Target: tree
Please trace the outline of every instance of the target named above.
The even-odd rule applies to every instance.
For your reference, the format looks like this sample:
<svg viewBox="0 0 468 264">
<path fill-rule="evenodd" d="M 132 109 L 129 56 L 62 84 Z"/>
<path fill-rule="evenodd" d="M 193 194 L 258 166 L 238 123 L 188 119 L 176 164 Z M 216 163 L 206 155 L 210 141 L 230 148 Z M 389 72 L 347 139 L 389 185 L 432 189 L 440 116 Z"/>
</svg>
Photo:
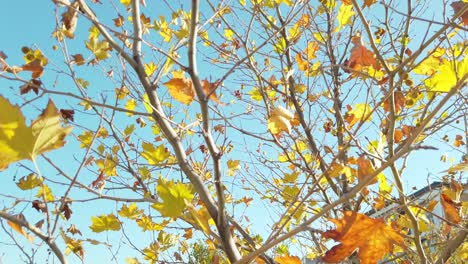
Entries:
<svg viewBox="0 0 468 264">
<path fill-rule="evenodd" d="M 19 190 L 2 190 L 5 203 L 0 215 L 3 230 L 25 262 L 33 263 L 48 249 L 62 263 L 87 259 L 86 254 L 94 248 L 106 248 L 109 253 L 108 261 L 163 263 L 299 263 L 306 258 L 322 257 L 322 261 L 335 262 L 358 259 L 363 263 L 375 263 L 384 259 L 401 263 L 427 263 L 466 260 L 467 205 L 457 201 L 463 191 L 462 176 L 467 167 L 467 93 L 468 65 L 466 39 L 468 6 L 464 1 L 439 2 L 443 15 L 432 1 L 304 1 L 300 0 L 178 1 L 116 1 L 54 0 L 57 23 L 53 32 L 54 46 L 49 57 L 40 46 L 21 47 L 24 65 L 9 62 L 22 54 L 0 54 L 0 77 L 15 88 L 8 90 L 2 89 L 0 124 L 0 166 L 3 178 L 13 179 Z M 405 182 L 412 178 L 425 182 L 422 160 L 440 156 L 459 162 L 435 165 L 444 173 L 431 174 L 451 184 L 443 190 L 440 202 L 444 206 L 443 225 L 437 226 L 425 222 L 437 200 L 421 205 L 412 200 Z M 372 208 L 377 210 L 396 203 L 404 214 L 376 220 L 364 213 Z M 27 243 L 21 236 L 30 240 L 31 251 L 23 249 Z"/>
</svg>

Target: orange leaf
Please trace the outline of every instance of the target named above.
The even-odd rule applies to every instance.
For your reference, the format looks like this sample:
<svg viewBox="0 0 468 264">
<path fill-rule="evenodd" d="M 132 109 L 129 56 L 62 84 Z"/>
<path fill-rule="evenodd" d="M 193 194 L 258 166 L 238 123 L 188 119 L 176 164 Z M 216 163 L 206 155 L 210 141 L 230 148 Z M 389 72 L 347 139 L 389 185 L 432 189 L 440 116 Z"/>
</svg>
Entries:
<svg viewBox="0 0 468 264">
<path fill-rule="evenodd" d="M 368 175 L 372 174 L 375 170 L 371 161 L 363 157 L 365 156 L 361 156 L 357 159 L 358 171 L 358 180 L 361 181 L 367 177 Z M 368 184 L 372 184 L 377 183 L 377 178 L 375 178 Z"/>
<path fill-rule="evenodd" d="M 404 135 L 403 134 L 402 130 L 398 129 L 395 129 L 394 134 L 394 142 L 397 143 L 401 142 L 401 139 L 402 141 Z"/>
<path fill-rule="evenodd" d="M 464 143 L 463 138 L 461 135 L 456 135 L 455 141 L 454 144 L 455 147 L 459 147 L 465 145 L 465 141 Z"/>
<path fill-rule="evenodd" d="M 79 3 L 79 1 L 74 1 L 73 3 L 68 6 L 67 11 L 62 14 L 62 18 L 61 20 L 63 24 L 66 31 L 64 32 L 66 37 L 74 39 L 74 33 L 76 29 L 78 17 Z"/>
<path fill-rule="evenodd" d="M 24 231 L 20 225 L 10 221 L 7 221 L 8 225 L 17 232 L 25 237 L 31 242 L 33 242 L 34 238 L 34 237 L 30 235 L 25 231 Z M 25 222 L 26 221 L 24 216 L 23 214 L 19 214 L 15 216 L 15 217 Z"/>
<path fill-rule="evenodd" d="M 387 254 L 392 252 L 394 245 L 398 245 L 404 247 L 404 236 L 391 226 L 386 224 L 383 219 L 374 219 L 362 214 L 350 211 L 345 211 L 342 219 L 329 219 L 336 225 L 336 229 L 323 232 L 322 236 L 326 238 L 331 238 L 341 243 L 328 250 L 322 260 L 331 263 L 337 263 L 343 260 L 349 256 L 359 248 L 358 256 L 362 264 L 375 264 Z"/>
<path fill-rule="evenodd" d="M 352 37 L 352 43 L 354 44 L 353 48 L 351 50 L 351 54 L 346 66 L 357 70 L 364 66 L 373 66 L 374 69 L 380 69 L 380 66 L 376 60 L 375 57 L 374 53 L 369 50 L 365 47 L 363 46 L 360 35 Z"/>
<path fill-rule="evenodd" d="M 217 96 L 215 92 L 216 87 L 217 83 L 212 83 L 206 80 L 202 80 L 201 82 L 203 90 L 205 94 L 205 95 L 209 95 L 209 98 L 217 103 L 222 105 L 222 103 Z"/>
<path fill-rule="evenodd" d="M 171 96 L 176 100 L 184 104 L 189 105 L 192 101 L 194 98 L 195 94 L 191 80 L 187 78 L 174 78 L 163 84 L 168 88 L 168 89 Z"/>
<path fill-rule="evenodd" d="M 279 264 L 301 264 L 301 261 L 299 257 L 295 256 L 283 255 L 285 256 L 280 256 L 275 258 L 274 260 Z"/>
<path fill-rule="evenodd" d="M 441 194 L 441 203 L 444 210 L 445 215 L 446 219 L 447 220 L 452 223 L 457 224 L 461 221 L 461 218 L 459 212 L 461 205 L 459 202 L 456 202 L 452 200 L 449 196 L 445 194 Z"/>
</svg>

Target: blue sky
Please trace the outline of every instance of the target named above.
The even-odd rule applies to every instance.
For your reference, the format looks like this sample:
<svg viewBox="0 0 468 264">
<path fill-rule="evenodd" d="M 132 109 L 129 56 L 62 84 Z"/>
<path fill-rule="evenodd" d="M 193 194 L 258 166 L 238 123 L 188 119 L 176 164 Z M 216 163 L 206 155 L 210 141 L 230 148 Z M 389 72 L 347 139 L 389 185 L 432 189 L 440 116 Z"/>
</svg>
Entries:
<svg viewBox="0 0 468 264">
<path fill-rule="evenodd" d="M 55 51 L 51 48 L 56 44 L 51 35 L 54 29 L 56 17 L 52 1 L 10 1 L 6 6 L 0 9 L 0 31 L 2 35 L 0 50 L 7 54 L 9 63 L 21 65 L 23 61 L 20 49 L 24 46 L 32 46 L 37 45 L 50 60 L 57 63 L 53 68 L 63 67 L 61 51 Z M 447 152 L 449 157 L 454 157 L 454 162 L 458 162 L 459 153 L 450 148 L 437 151 L 426 151 L 422 154 L 417 152 L 415 156 L 409 158 L 408 163 L 411 164 L 405 174 L 404 181 L 406 189 L 411 193 L 414 187 L 418 189 L 425 186 L 430 182 L 439 180 L 443 176 L 440 172 L 446 169 L 448 165 L 440 162 L 440 156 L 442 152 Z M 105 201 L 96 201 L 91 204 L 74 203 L 71 208 L 75 213 L 72 218 L 74 223 L 80 223 L 80 229 L 91 238 L 102 240 L 106 237 L 92 234 L 87 227 L 90 223 L 90 216 L 111 212 L 115 208 L 113 203 L 109 209 Z M 0 173 L 0 193 L 15 195 L 19 193 L 13 179 L 23 176 L 24 171 L 12 164 L 10 169 Z M 67 167 L 75 157 L 79 159 L 83 151 L 76 151 L 77 143 L 72 141 L 63 151 L 61 150 L 47 154 L 51 159 L 57 160 L 61 166 Z M 0 95 L 8 97 L 11 101 L 20 103 L 24 100 L 17 95 L 18 83 L 12 83 L 0 78 Z M 104 262 L 109 261 L 109 257 L 99 253 L 105 248 L 102 246 L 86 247 L 87 260 L 94 262 Z M 263 220 L 269 217 L 261 212 L 256 214 L 254 207 L 247 210 L 255 228 L 258 228 L 258 232 L 266 231 L 267 227 L 263 224 Z M 113 83 L 100 78 L 98 74 L 91 76 L 87 73 L 83 73 L 92 84 L 93 89 L 113 89 Z M 50 87 L 67 90 L 70 83 L 50 74 L 43 77 L 42 81 Z M 10 247 L 0 244 L 0 263 L 15 263 L 18 259 L 18 255 L 9 253 Z M 54 97 L 57 104 L 62 108 L 77 108 L 76 101 Z M 76 122 L 85 126 L 95 126 L 94 121 L 89 121 L 87 115 L 76 115 Z M 119 253 L 119 259 L 121 263 L 124 257 L 138 255 L 135 251 L 128 250 L 124 247 Z M 151 235 L 139 237 L 137 242 L 142 248 L 150 242 Z M 22 110 L 35 116 L 40 112 L 32 107 L 28 106 Z M 110 232 L 107 238 L 111 243 L 120 239 L 119 235 Z M 87 35 L 87 26 L 82 26 L 85 22 L 81 18 L 78 30 Z M 27 220 L 33 221 L 40 218 L 40 214 L 28 213 L 32 218 Z M 45 106 L 47 97 L 36 102 L 36 106 Z M 434 146 L 444 148 L 441 141 L 429 142 Z M 83 174 L 89 182 L 95 178 L 94 174 Z M 148 8 L 162 13 L 166 10 L 151 9 L 152 1 L 148 1 Z M 72 54 L 85 51 L 83 43 L 79 50 L 73 50 Z M 78 263 L 77 259 L 73 255 L 69 258 L 71 263 Z M 206 63 L 203 69 L 213 75 L 217 72 L 211 72 Z M 77 191 L 75 197 L 87 196 Z M 4 236 L 0 230 L 0 243 Z M 21 236 L 18 241 L 27 243 Z M 128 227 L 130 233 L 135 231 L 132 227 Z M 78 46 L 77 42 L 72 40 L 71 44 Z M 43 171 L 44 174 L 56 172 L 50 171 Z M 35 193 L 31 193 L 31 199 Z M 157 13 L 151 16 L 156 17 Z M 29 95 L 28 99 L 33 98 Z"/>
</svg>

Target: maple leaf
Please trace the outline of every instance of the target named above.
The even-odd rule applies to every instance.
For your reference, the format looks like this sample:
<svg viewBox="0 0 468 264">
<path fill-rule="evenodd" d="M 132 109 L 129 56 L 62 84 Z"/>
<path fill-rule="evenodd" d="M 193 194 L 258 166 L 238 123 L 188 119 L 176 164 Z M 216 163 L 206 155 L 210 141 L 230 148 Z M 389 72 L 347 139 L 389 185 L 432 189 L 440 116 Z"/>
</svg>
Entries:
<svg viewBox="0 0 468 264">
<path fill-rule="evenodd" d="M 357 159 L 358 171 L 358 177 L 359 181 L 365 180 L 364 179 L 375 171 L 374 167 L 371 161 L 365 158 L 363 157 L 365 156 L 361 156 Z M 375 178 L 368 184 L 370 185 L 372 184 L 377 183 L 377 178 Z"/>
<path fill-rule="evenodd" d="M 72 55 L 73 59 L 74 62 L 79 66 L 83 65 L 85 64 L 85 60 L 82 54 L 74 54 L 76 55 Z"/>
<path fill-rule="evenodd" d="M 466 55 L 462 61 L 455 62 L 456 66 L 456 71 L 454 65 L 454 61 L 447 60 L 443 60 L 441 65 L 438 68 L 438 72 L 433 75 L 432 77 L 425 81 L 429 91 L 438 92 L 448 92 L 456 85 L 457 81 L 461 79 L 464 75 L 468 74 L 468 58 Z"/>
<path fill-rule="evenodd" d="M 29 190 L 41 185 L 43 181 L 43 179 L 35 174 L 33 173 L 30 174 L 21 178 L 18 183 L 16 183 L 18 187 L 22 190 Z"/>
<path fill-rule="evenodd" d="M 31 79 L 30 81 L 21 86 L 20 87 L 20 94 L 22 95 L 32 91 L 33 91 L 37 96 L 39 92 L 39 88 L 42 84 L 42 82 L 40 80 L 36 79 Z"/>
<path fill-rule="evenodd" d="M 275 257 L 274 261 L 275 260 L 278 264 L 301 264 L 301 262 L 300 258 L 296 256 L 285 255 L 283 256 Z"/>
<path fill-rule="evenodd" d="M 184 104 L 188 105 L 193 101 L 195 94 L 191 80 L 187 78 L 174 78 L 163 84 L 168 88 L 168 89 L 171 96 L 176 100 Z"/>
<path fill-rule="evenodd" d="M 10 163 L 25 159 L 33 159 L 38 155 L 62 147 L 65 143 L 64 139 L 71 131 L 71 127 L 62 127 L 60 121 L 60 114 L 52 101 L 50 99 L 47 106 L 37 119 L 33 121 L 30 127 L 26 126 L 25 119 L 18 106 L 12 106 L 6 98 L 0 97 L 0 108 L 4 114 L 0 115 L 0 170 L 6 169 Z"/>
<path fill-rule="evenodd" d="M 460 223 L 461 219 L 460 214 L 461 203 L 453 200 L 446 194 L 442 193 L 440 197 L 441 203 L 443 207 L 445 216 L 448 221 L 452 223 L 456 224 Z"/>
<path fill-rule="evenodd" d="M 22 66 L 21 69 L 25 71 L 31 71 L 32 73 L 32 78 L 38 78 L 42 76 L 44 68 L 40 59 L 36 59 Z"/>
<path fill-rule="evenodd" d="M 32 201 L 32 208 L 36 209 L 39 213 L 40 210 L 42 213 L 46 213 L 47 211 L 47 209 L 45 203 L 39 200 L 36 200 Z"/>
<path fill-rule="evenodd" d="M 365 66 L 371 66 L 377 70 L 381 68 L 375 57 L 374 53 L 366 48 L 362 43 L 361 36 L 357 34 L 357 36 L 352 37 L 353 48 L 351 50 L 351 54 L 349 59 L 345 66 L 353 69 L 358 70 Z"/>
<path fill-rule="evenodd" d="M 76 29 L 78 18 L 79 1 L 75 1 L 69 5 L 66 11 L 62 14 L 62 18 L 61 20 L 65 28 L 64 32 L 63 32 L 66 37 L 70 38 L 74 38 L 74 33 Z"/>
<path fill-rule="evenodd" d="M 404 95 L 401 91 L 395 91 L 394 93 L 395 111 L 396 114 L 400 113 L 400 112 L 404 106 L 406 101 L 406 99 Z M 390 98 L 386 100 L 385 100 L 383 104 L 383 107 L 385 112 L 389 112 L 390 110 Z"/>
<path fill-rule="evenodd" d="M 143 210 L 138 208 L 136 203 L 133 203 L 128 206 L 125 203 L 122 207 L 118 212 L 119 215 L 126 218 L 131 219 L 137 219 L 143 214 Z"/>
<path fill-rule="evenodd" d="M 117 217 L 111 213 L 107 215 L 93 216 L 91 220 L 92 220 L 92 224 L 93 225 L 89 226 L 92 231 L 98 233 L 105 231 L 111 230 L 113 231 L 117 231 L 121 229 L 121 224 Z"/>
<path fill-rule="evenodd" d="M 66 120 L 74 122 L 72 121 L 74 121 L 74 117 L 75 111 L 72 109 L 60 109 L 60 111 L 62 118 Z"/>
<path fill-rule="evenodd" d="M 282 132 L 291 133 L 291 128 L 292 126 L 290 121 L 294 119 L 294 115 L 284 108 L 284 107 L 280 106 L 271 111 L 270 117 L 268 120 L 268 128 L 272 134 L 276 135 L 280 135 Z"/>
<path fill-rule="evenodd" d="M 143 152 L 141 152 L 141 155 L 147 160 L 149 164 L 154 165 L 160 164 L 166 160 L 170 155 L 169 151 L 168 150 L 164 145 L 160 145 L 157 147 L 150 143 L 144 142 L 142 144 Z"/>
<path fill-rule="evenodd" d="M 344 3 L 340 6 L 337 17 L 339 26 L 335 29 L 335 32 L 339 32 L 344 26 L 350 23 L 351 16 L 352 17 L 355 13 L 353 10 L 353 6 L 345 3 Z"/>
<path fill-rule="evenodd" d="M 452 2 L 451 5 L 454 11 L 454 13 L 458 13 L 465 5 L 467 5 L 466 1 L 454 1 L 456 2 Z M 468 12 L 465 11 L 461 16 L 460 18 L 463 22 L 463 23 L 466 27 L 468 24 Z"/>
<path fill-rule="evenodd" d="M 182 215 L 183 212 L 186 208 L 188 203 L 193 199 L 194 195 L 192 192 L 191 188 L 187 185 L 180 182 L 168 181 L 162 178 L 158 178 L 158 184 L 156 188 L 159 197 L 161 198 L 162 202 L 153 204 L 152 207 L 160 212 L 162 216 L 176 218 Z"/>
<path fill-rule="evenodd" d="M 110 57 L 109 51 L 112 49 L 107 41 L 103 40 L 99 42 L 97 38 L 93 37 L 88 41 L 86 41 L 86 48 L 90 50 L 95 56 L 96 60 L 100 61 Z"/>
<path fill-rule="evenodd" d="M 394 245 L 398 245 L 404 248 L 404 236 L 392 227 L 386 224 L 383 219 L 374 219 L 362 214 L 350 211 L 344 211 L 342 219 L 330 219 L 336 226 L 336 230 L 329 230 L 322 233 L 323 237 L 332 239 L 341 243 L 328 250 L 322 260 L 331 263 L 337 263 L 343 260 L 352 254 L 355 250 L 359 249 L 358 256 L 362 264 L 375 264 L 393 250 Z"/>
<path fill-rule="evenodd" d="M 216 87 L 217 83 L 212 83 L 206 80 L 202 80 L 201 82 L 203 91 L 204 91 L 205 95 L 209 95 L 209 98 L 217 103 L 222 105 L 222 103 L 217 96 L 215 92 Z"/>
<path fill-rule="evenodd" d="M 356 124 L 357 122 L 364 121 L 369 121 L 372 119 L 370 113 L 371 107 L 367 104 L 356 104 L 353 109 L 352 107 L 348 105 L 347 107 L 348 111 L 345 116 L 345 121 L 349 123 L 348 127 L 350 128 Z"/>
</svg>

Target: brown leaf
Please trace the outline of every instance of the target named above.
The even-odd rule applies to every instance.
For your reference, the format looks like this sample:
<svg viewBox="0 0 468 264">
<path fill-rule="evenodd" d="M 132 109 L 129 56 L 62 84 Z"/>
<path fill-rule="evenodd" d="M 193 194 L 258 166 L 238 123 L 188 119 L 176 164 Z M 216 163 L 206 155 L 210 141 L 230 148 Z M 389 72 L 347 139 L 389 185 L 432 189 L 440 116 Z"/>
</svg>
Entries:
<svg viewBox="0 0 468 264">
<path fill-rule="evenodd" d="M 40 80 L 36 79 L 32 79 L 27 83 L 26 83 L 20 87 L 20 94 L 22 95 L 32 91 L 33 91 L 37 96 L 39 92 L 39 88 L 42 84 L 42 82 Z"/>
<path fill-rule="evenodd" d="M 38 211 L 38 212 L 41 211 L 42 213 L 46 213 L 47 211 L 47 209 L 45 203 L 39 200 L 36 200 L 32 201 L 32 207 Z"/>
<path fill-rule="evenodd" d="M 79 66 L 84 65 L 85 63 L 85 62 L 84 58 L 82 54 L 74 54 L 76 55 L 72 55 L 73 59 L 74 62 Z"/>
<path fill-rule="evenodd" d="M 37 222 L 36 221 L 35 227 L 38 227 L 36 228 L 41 229 L 42 228 L 45 221 L 43 218 L 42 220 L 41 220 Z"/>
<path fill-rule="evenodd" d="M 63 212 L 66 219 L 69 220 L 71 218 L 72 212 L 72 211 L 69 205 L 70 203 L 71 202 L 66 202 L 63 207 L 61 211 L 62 212 Z"/>
<path fill-rule="evenodd" d="M 82 236 L 82 235 L 81 231 L 77 228 L 76 227 L 73 223 L 67 230 L 67 232 L 71 233 L 73 235 L 78 234 Z"/>
<path fill-rule="evenodd" d="M 404 94 L 400 91 L 395 91 L 394 94 L 395 111 L 397 114 L 400 113 L 400 112 L 405 105 L 405 101 L 406 101 Z M 383 107 L 385 112 L 389 112 L 390 110 L 390 98 L 388 98 L 388 99 L 384 101 Z"/>
<path fill-rule="evenodd" d="M 65 35 L 69 38 L 74 38 L 74 33 L 76 29 L 78 18 L 79 1 L 75 1 L 69 5 L 66 11 L 62 14 L 62 18 L 61 20 L 66 30 Z"/>
<path fill-rule="evenodd" d="M 123 26 L 125 21 L 123 16 L 119 15 L 118 16 L 118 17 L 114 19 L 113 18 L 114 24 L 117 27 L 121 27 Z"/>
<path fill-rule="evenodd" d="M 348 211 L 344 211 L 342 219 L 330 219 L 336 226 L 336 230 L 329 230 L 322 233 L 323 237 L 332 239 L 341 243 L 328 250 L 322 260 L 329 263 L 337 263 L 345 259 L 358 249 L 359 251 L 358 256 L 362 264 L 375 264 L 387 254 L 392 252 L 394 245 L 398 245 L 404 248 L 404 236 L 391 226 L 386 224 L 383 219 L 374 219 L 359 213 Z"/>
<path fill-rule="evenodd" d="M 101 171 L 99 175 L 91 184 L 92 187 L 101 191 L 104 187 L 106 180 L 106 176 L 104 175 L 104 171 Z"/>
<path fill-rule="evenodd" d="M 71 109 L 60 109 L 61 116 L 66 120 L 72 121 L 72 122 L 74 121 L 74 117 L 75 111 Z"/>
<path fill-rule="evenodd" d="M 395 129 L 394 134 L 394 142 L 396 143 L 400 143 L 402 140 L 404 135 L 402 131 L 403 130 L 397 129 Z"/>
<path fill-rule="evenodd" d="M 465 5 L 467 5 L 468 3 L 467 3 L 463 1 L 456 1 L 451 4 L 451 5 L 454 11 L 454 13 L 458 13 L 464 6 Z M 467 26 L 468 24 L 468 12 L 465 11 L 460 18 L 465 26 Z"/>
<path fill-rule="evenodd" d="M 27 71 L 31 71 L 32 73 L 32 78 L 38 78 L 42 76 L 44 70 L 40 59 L 36 59 L 31 62 L 27 64 L 22 66 L 21 69 Z"/>
</svg>

